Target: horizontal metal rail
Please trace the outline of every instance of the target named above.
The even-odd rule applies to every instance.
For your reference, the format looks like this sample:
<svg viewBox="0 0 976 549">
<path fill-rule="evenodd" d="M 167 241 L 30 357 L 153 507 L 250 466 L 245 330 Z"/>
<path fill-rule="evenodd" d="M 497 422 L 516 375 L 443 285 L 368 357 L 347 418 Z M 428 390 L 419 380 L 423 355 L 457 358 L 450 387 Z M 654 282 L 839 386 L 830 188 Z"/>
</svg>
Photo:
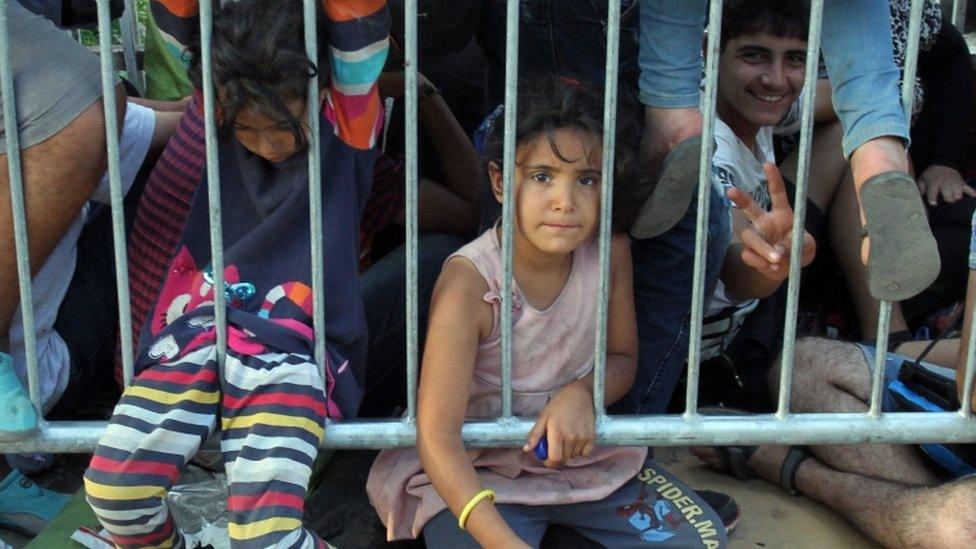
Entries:
<svg viewBox="0 0 976 549">
<path fill-rule="evenodd" d="M 976 423 L 967 407 L 955 413 L 880 413 L 883 354 L 873 384 L 871 409 L 866 413 L 790 413 L 790 383 L 781 389 L 777 414 L 746 416 L 704 416 L 697 414 L 698 363 L 704 294 L 704 268 L 710 181 L 708 177 L 712 144 L 711 138 L 703 140 L 693 290 L 693 317 L 691 328 L 688 407 L 683 415 L 651 416 L 607 416 L 603 414 L 603 379 L 606 361 L 597 360 L 596 377 L 597 436 L 599 444 L 662 446 L 750 444 L 814 444 L 976 442 Z M 463 427 L 462 440 L 471 447 L 517 447 L 522 445 L 535 420 L 512 415 L 512 356 L 511 307 L 513 279 L 514 171 L 518 60 L 518 1 L 508 2 L 506 20 L 508 41 L 505 78 L 503 251 L 504 287 L 502 294 L 502 418 L 468 422 Z M 407 1 L 407 106 L 409 253 L 408 269 L 409 363 L 409 407 L 406 419 L 329 421 L 323 446 L 331 448 L 376 448 L 407 447 L 416 444 L 417 312 L 416 278 L 417 260 L 417 178 L 416 1 Z M 609 258 L 610 187 L 612 176 L 619 2 L 613 1 L 608 28 L 605 113 L 607 153 L 602 169 L 607 183 L 602 214 L 600 267 L 603 274 L 596 355 L 605 356 Z M 209 50 L 212 32 L 212 0 L 201 1 L 201 36 L 203 51 L 204 108 L 213 265 L 217 288 L 222 287 L 223 266 L 219 184 L 215 124 L 215 106 Z M 0 443 L 0 452 L 43 452 L 82 453 L 92 452 L 108 423 L 91 421 L 65 422 L 43 422 L 37 435 L 26 441 Z M 17 251 L 25 325 L 31 325 L 32 314 L 20 168 L 13 153 L 10 164 L 11 195 L 14 203 Z M 313 109 L 308 122 L 313 129 L 310 151 L 312 254 L 321 265 L 321 221 L 318 118 Z M 712 0 L 705 110 L 704 135 L 713 135 L 717 60 L 722 0 Z M 124 258 L 118 164 L 117 122 L 111 109 L 106 110 L 117 258 Z M 791 262 L 788 334 L 781 375 L 785 381 L 792 378 L 799 262 Z M 812 135 L 813 89 L 804 94 L 799 196 L 803 197 Z M 105 37 L 101 45 L 106 104 L 111 104 L 114 69 L 110 53 L 107 1 L 99 0 L 99 20 Z M 905 90 L 906 112 L 911 112 L 909 83 L 914 82 L 921 0 L 913 0 Z M 316 355 L 320 365 L 325 361 L 322 271 L 314 274 Z M 0 13 L 0 73 L 5 97 L 13 97 L 4 13 Z M 37 349 L 29 329 L 27 340 L 28 377 L 32 400 L 39 409 Z M 221 356 L 226 346 L 224 292 L 216 292 L 218 346 Z M 10 152 L 17 151 L 13 100 L 3 103 Z M 810 50 L 817 50 L 823 0 L 814 0 Z M 879 322 L 879 347 L 887 340 L 889 309 L 885 303 Z M 313 23 L 305 26 L 308 55 L 314 58 L 316 46 Z M 132 348 L 122 349 L 126 382 L 132 379 Z M 973 382 L 976 339 L 970 347 L 966 381 Z M 120 290 L 121 316 L 129 317 L 128 295 Z M 305 0 L 305 17 L 314 15 L 315 0 Z M 125 289 L 126 270 L 123 260 L 116 272 Z M 953 17 L 964 17 L 965 4 L 956 2 Z M 122 342 L 131 341 L 128 324 L 122 323 Z M 817 56 L 810 54 L 807 73 L 810 80 Z M 318 95 L 314 78 L 309 87 L 310 102 Z M 802 227 L 802 199 L 795 227 Z M 967 387 L 964 400 L 968 402 L 973 390 Z"/>
<path fill-rule="evenodd" d="M 939 413 L 890 413 L 873 419 L 862 413 L 805 413 L 779 418 L 772 414 L 749 416 L 697 416 L 690 418 L 680 415 L 656 416 L 608 416 L 597 424 L 598 444 L 615 445 L 670 446 L 749 444 L 815 444 L 969 442 L 976 440 L 976 422 L 955 412 Z M 323 447 L 357 449 L 407 447 L 416 444 L 415 424 L 397 419 L 375 421 L 347 420 L 328 424 Z M 51 422 L 32 440 L 0 445 L 4 452 L 33 452 L 88 453 L 94 449 L 106 426 L 106 422 Z M 528 418 L 515 418 L 469 422 L 462 428 L 462 440 L 469 447 L 522 447 L 534 420 Z"/>
</svg>

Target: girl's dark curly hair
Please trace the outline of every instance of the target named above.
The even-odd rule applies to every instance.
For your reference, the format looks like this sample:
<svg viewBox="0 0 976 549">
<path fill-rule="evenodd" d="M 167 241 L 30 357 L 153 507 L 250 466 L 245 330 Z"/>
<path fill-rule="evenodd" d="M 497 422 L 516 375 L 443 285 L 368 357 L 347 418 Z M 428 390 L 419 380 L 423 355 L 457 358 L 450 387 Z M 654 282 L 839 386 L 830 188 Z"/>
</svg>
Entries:
<svg viewBox="0 0 976 549">
<path fill-rule="evenodd" d="M 547 76 L 520 83 L 518 89 L 515 141 L 520 146 L 540 136 L 546 136 L 554 153 L 562 160 L 568 161 L 557 148 L 554 133 L 560 129 L 575 129 L 593 134 L 602 145 L 604 128 L 603 92 L 575 80 L 554 76 Z M 627 230 L 635 217 L 637 204 L 636 195 L 648 184 L 639 166 L 636 146 L 641 140 L 640 114 L 635 104 L 620 94 L 618 100 L 615 149 L 612 229 L 616 232 Z M 504 124 L 499 119 L 486 141 L 486 167 L 490 162 L 502 167 Z"/>
<path fill-rule="evenodd" d="M 307 145 L 306 124 L 288 110 L 285 102 L 306 98 L 308 80 L 318 73 L 320 89 L 328 84 L 328 62 L 322 44 L 328 44 L 321 8 L 317 9 L 318 60 L 323 70 L 319 70 L 306 55 L 304 39 L 303 0 L 240 0 L 228 3 L 215 12 L 211 53 L 213 80 L 217 93 L 219 130 L 224 134 L 230 132 L 241 108 L 252 108 L 274 120 L 286 123 L 300 149 Z M 199 40 L 189 49 L 191 56 L 189 76 L 192 83 L 198 90 L 203 87 Z"/>
</svg>

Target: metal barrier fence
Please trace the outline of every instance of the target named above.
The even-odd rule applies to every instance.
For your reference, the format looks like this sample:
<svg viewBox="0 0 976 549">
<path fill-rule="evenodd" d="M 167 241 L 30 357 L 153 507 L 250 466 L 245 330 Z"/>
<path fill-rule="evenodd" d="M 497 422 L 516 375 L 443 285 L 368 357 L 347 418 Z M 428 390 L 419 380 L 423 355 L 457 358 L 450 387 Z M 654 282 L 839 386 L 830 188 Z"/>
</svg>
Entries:
<svg viewBox="0 0 976 549">
<path fill-rule="evenodd" d="M 697 413 L 700 349 L 703 317 L 705 256 L 710 179 L 722 0 L 710 0 L 704 108 L 703 142 L 701 156 L 686 408 L 684 414 L 661 416 L 607 416 L 603 400 L 609 272 L 610 223 L 620 22 L 620 0 L 608 0 L 602 217 L 599 231 L 600 273 L 594 390 L 598 443 L 616 445 L 775 444 L 964 442 L 976 440 L 976 427 L 970 407 L 976 350 L 976 339 L 970 337 L 962 408 L 956 412 L 913 414 L 880 411 L 885 356 L 879 352 L 872 383 L 871 404 L 868 413 L 791 413 L 790 402 L 799 289 L 800 255 L 791 257 L 783 356 L 777 412 L 768 415 L 703 417 Z M 417 242 L 418 238 L 417 89 L 417 0 L 405 1 L 406 130 L 407 355 L 408 403 L 403 419 L 328 421 L 324 446 L 338 448 L 380 448 L 410 446 L 416 443 L 416 395 L 418 360 Z M 512 357 L 511 308 L 513 200 L 519 2 L 507 1 L 507 31 L 504 109 L 504 158 L 502 333 L 502 415 L 494 420 L 466 422 L 461 433 L 465 443 L 474 447 L 521 446 L 534 420 L 512 416 Z M 6 16 L 6 0 L 0 0 L 0 73 L 23 320 L 25 326 L 34 326 L 22 182 Z M 214 101 L 210 53 L 213 0 L 200 0 L 207 171 L 214 287 L 222 288 L 224 275 Z M 124 382 L 131 383 L 133 371 L 128 279 L 119 166 L 118 122 L 115 109 L 105 109 L 113 229 L 118 293 Z M 103 422 L 44 422 L 36 436 L 26 441 L 0 443 L 0 452 L 92 452 L 107 423 Z M 802 95 L 802 119 L 792 249 L 801 249 L 812 135 L 815 85 L 805 85 Z M 313 229 L 311 254 L 313 270 L 315 356 L 320 365 L 325 363 L 322 235 Z M 322 227 L 319 121 L 316 109 L 310 109 L 309 181 L 311 227 Z M 922 0 L 912 0 L 910 35 L 902 94 L 905 112 L 911 112 L 912 88 L 917 62 Z M 105 105 L 114 104 L 108 0 L 97 0 Z M 806 71 L 806 82 L 815 82 L 824 0 L 812 0 Z M 36 345 L 32 331 L 25 330 L 30 397 L 37 409 L 41 410 Z M 303 0 L 307 55 L 316 62 L 315 0 Z M 215 291 L 218 356 L 222 361 L 226 347 L 225 293 Z M 881 303 L 877 347 L 886 349 L 890 318 L 890 303 Z M 955 0 L 953 19 L 961 25 L 965 12 L 965 0 Z M 317 97 L 317 76 L 308 85 L 309 98 Z"/>
</svg>

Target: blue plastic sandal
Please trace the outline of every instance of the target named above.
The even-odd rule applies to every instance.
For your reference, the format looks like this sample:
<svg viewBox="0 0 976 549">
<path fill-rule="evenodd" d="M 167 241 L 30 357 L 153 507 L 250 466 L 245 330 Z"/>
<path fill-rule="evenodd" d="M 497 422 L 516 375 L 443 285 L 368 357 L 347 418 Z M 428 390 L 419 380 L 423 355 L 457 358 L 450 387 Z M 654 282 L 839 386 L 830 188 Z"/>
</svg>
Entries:
<svg viewBox="0 0 976 549">
<path fill-rule="evenodd" d="M 22 440 L 33 436 L 38 426 L 38 418 L 35 410 L 13 369 L 13 362 L 10 355 L 0 352 L 0 442 L 6 442 Z"/>
<path fill-rule="evenodd" d="M 12 470 L 0 483 L 0 528 L 4 528 L 31 536 L 36 536 L 55 518 L 70 498 L 66 495 L 55 492 L 42 488 L 16 470 Z"/>
</svg>

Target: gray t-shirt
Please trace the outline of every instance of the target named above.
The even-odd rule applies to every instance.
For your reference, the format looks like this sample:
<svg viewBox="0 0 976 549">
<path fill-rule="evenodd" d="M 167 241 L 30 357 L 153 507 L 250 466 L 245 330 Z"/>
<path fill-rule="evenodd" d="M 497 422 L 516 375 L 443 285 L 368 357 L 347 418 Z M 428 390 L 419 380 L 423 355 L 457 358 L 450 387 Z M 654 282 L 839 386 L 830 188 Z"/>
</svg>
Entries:
<svg viewBox="0 0 976 549">
<path fill-rule="evenodd" d="M 70 373 L 70 358 L 66 344 L 54 329 L 59 308 L 70 284 L 77 260 L 77 243 L 88 214 L 87 205 L 64 234 L 32 281 L 35 334 L 37 343 L 38 377 L 43 408 L 48 411 L 65 391 Z M 128 192 L 143 162 L 155 129 L 155 111 L 129 102 L 127 107 L 120 147 L 121 179 L 123 194 Z M 12 319 L 9 331 L 10 353 L 13 358 L 14 368 L 22 383 L 27 386 L 26 355 L 22 309 L 18 306 Z M 89 200 L 106 204 L 110 203 L 108 174 L 107 171 Z M 104 261 L 112 261 L 108 256 Z"/>
</svg>

